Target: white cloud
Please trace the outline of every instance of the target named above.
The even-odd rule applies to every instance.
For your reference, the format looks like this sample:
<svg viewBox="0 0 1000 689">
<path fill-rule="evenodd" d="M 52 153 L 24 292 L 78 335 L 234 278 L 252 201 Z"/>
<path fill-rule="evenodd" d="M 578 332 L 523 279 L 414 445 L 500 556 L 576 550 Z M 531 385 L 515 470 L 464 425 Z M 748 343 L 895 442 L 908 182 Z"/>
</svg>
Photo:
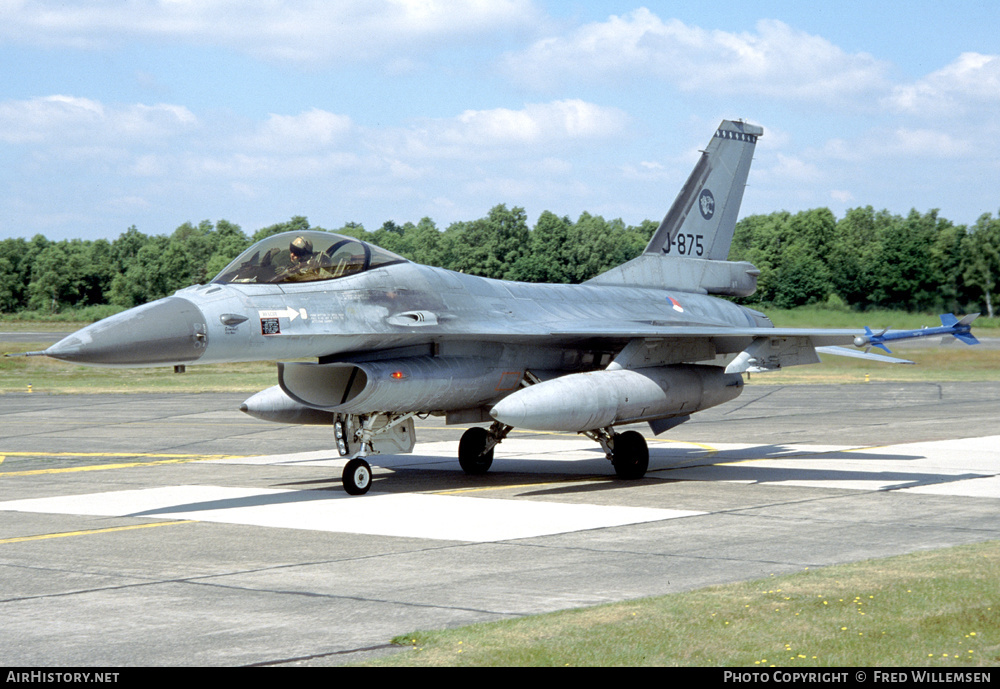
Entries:
<svg viewBox="0 0 1000 689">
<path fill-rule="evenodd" d="M 661 163 L 652 161 L 641 161 L 637 164 L 629 163 L 621 166 L 620 170 L 622 175 L 625 179 L 645 182 L 654 181 L 660 181 L 674 179 L 678 173 L 676 169 L 669 169 Z M 686 164 L 691 160 L 697 160 L 697 153 L 683 160 L 682 168 Z"/>
<path fill-rule="evenodd" d="M 884 89 L 884 74 L 888 66 L 866 53 L 849 54 L 822 37 L 808 34 L 776 20 L 758 20 L 754 32 L 734 33 L 689 26 L 676 19 L 664 21 L 643 7 L 621 17 L 613 16 L 606 21 L 584 25 L 569 35 L 542 39 L 526 50 L 505 56 L 505 67 L 512 77 L 535 88 L 547 89 L 568 81 L 590 81 L 597 77 L 606 81 L 632 83 L 636 79 L 659 78 L 687 91 L 752 94 L 827 102 Z"/>
<path fill-rule="evenodd" d="M 354 61 L 385 57 L 397 59 L 401 48 L 410 51 L 478 37 L 497 35 L 514 29 L 527 30 L 541 20 L 531 0 L 342 0 L 327 2 L 320 0 L 299 0 L 280 2 L 269 0 L 133 0 L 125 4 L 117 0 L 90 0 L 87 4 L 45 0 L 30 3 L 8 0 L 1 5 L 3 20 L 0 24 L 0 41 L 66 46 L 82 49 L 103 49 L 137 39 L 167 39 L 222 46 L 273 59 L 296 62 Z"/>
<path fill-rule="evenodd" d="M 820 169 L 812 163 L 807 162 L 796 156 L 777 153 L 776 158 L 776 163 L 761 171 L 762 176 L 769 179 L 792 180 L 799 182 L 814 182 L 823 177 Z"/>
<path fill-rule="evenodd" d="M 921 115 L 937 116 L 951 114 L 965 114 L 971 109 L 985 105 L 996 107 L 1000 102 L 1000 56 L 968 52 L 961 54 L 954 62 L 912 84 L 897 86 L 884 102 L 887 106 L 896 111 Z"/>
<path fill-rule="evenodd" d="M 548 157 L 534 162 L 534 170 L 543 174 L 551 176 L 565 176 L 570 175 L 573 171 L 573 166 L 571 162 L 560 158 Z"/>
<path fill-rule="evenodd" d="M 400 144 L 410 156 L 439 156 L 472 159 L 486 156 L 490 157 L 516 155 L 527 151 L 536 154 L 541 150 L 563 145 L 611 138 L 623 135 L 628 125 L 628 116 L 617 108 L 598 105 L 575 99 L 529 104 L 518 110 L 503 108 L 484 110 L 467 110 L 454 118 L 424 122 L 420 127 L 394 132 L 405 142 Z"/>
<path fill-rule="evenodd" d="M 947 132 L 928 129 L 916 129 L 898 128 L 886 136 L 884 149 L 887 154 L 909 157 L 955 158 L 965 156 L 974 150 L 973 143 Z"/>
<path fill-rule="evenodd" d="M 309 151 L 328 147 L 341 141 L 348 135 L 352 127 L 352 122 L 350 117 L 314 108 L 297 115 L 285 115 L 271 114 L 266 122 L 260 126 L 256 134 L 251 140 L 252 145 L 270 150 L 289 151 Z"/>
<path fill-rule="evenodd" d="M 104 120 L 104 109 L 102 105 L 89 99 L 57 95 L 23 101 L 7 101 L 0 104 L 0 140 L 12 143 L 24 143 L 37 144 L 51 138 L 54 132 L 63 132 L 84 126 L 89 127 Z"/>
<path fill-rule="evenodd" d="M 356 154 L 337 152 L 306 154 L 253 155 L 238 151 L 229 151 L 216 156 L 189 154 L 184 160 L 185 174 L 197 179 L 245 180 L 249 179 L 278 180 L 303 179 L 326 179 L 349 170 L 357 171 L 360 163 Z"/>
<path fill-rule="evenodd" d="M 480 176 L 468 169 L 487 158 L 492 166 L 532 161 L 533 171 L 543 175 L 566 174 L 573 168 L 560 154 L 622 136 L 629 122 L 623 111 L 577 100 L 529 104 L 520 109 L 467 110 L 454 117 L 423 121 L 420 125 L 371 129 L 357 125 L 348 116 L 315 108 L 292 114 L 272 114 L 258 123 L 213 116 L 203 122 L 186 108 L 170 104 L 109 105 L 90 99 L 62 95 L 0 103 L 0 143 L 30 149 L 31 155 L 23 158 L 36 173 L 51 174 L 56 169 L 93 179 L 165 184 L 176 190 L 182 185 L 204 186 L 275 182 L 280 185 L 288 180 L 342 185 L 348 177 L 353 188 L 368 182 L 458 179 Z"/>
<path fill-rule="evenodd" d="M 0 140 L 10 143 L 64 145 L 69 142 L 120 143 L 125 140 L 147 141 L 151 139 L 160 139 L 189 129 L 198 124 L 197 118 L 185 107 L 172 104 L 108 106 L 91 99 L 60 95 L 55 95 L 25 100 L 14 100 L 0 103 Z"/>
<path fill-rule="evenodd" d="M 978 149 L 976 144 L 959 132 L 951 133 L 941 129 L 895 127 L 897 128 L 877 128 L 866 132 L 855 140 L 846 140 L 837 138 L 828 140 L 817 155 L 828 160 L 845 161 L 855 164 L 878 159 L 890 158 L 915 160 L 931 158 L 961 158 L 975 154 Z"/>
<path fill-rule="evenodd" d="M 451 131 L 460 139 L 488 145 L 504 145 L 516 142 L 534 144 L 554 139 L 600 138 L 620 132 L 627 118 L 625 114 L 616 108 L 603 107 L 576 99 L 540 104 L 530 104 L 520 111 L 501 108 L 490 110 L 467 110 L 460 115 Z"/>
<path fill-rule="evenodd" d="M 141 177 L 157 177 L 162 175 L 167 171 L 163 161 L 160 156 L 152 155 L 139 155 L 133 163 L 130 170 L 130 174 Z"/>
</svg>

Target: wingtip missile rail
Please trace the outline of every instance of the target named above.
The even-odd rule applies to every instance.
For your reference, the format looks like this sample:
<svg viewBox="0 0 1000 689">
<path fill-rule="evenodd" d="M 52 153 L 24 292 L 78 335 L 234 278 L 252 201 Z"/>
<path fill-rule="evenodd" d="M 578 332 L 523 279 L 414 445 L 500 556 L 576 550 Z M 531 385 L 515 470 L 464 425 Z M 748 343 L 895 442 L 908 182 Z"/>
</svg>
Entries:
<svg viewBox="0 0 1000 689">
<path fill-rule="evenodd" d="M 960 319 L 949 313 L 940 315 L 942 325 L 937 327 L 925 327 L 920 329 L 896 331 L 890 332 L 886 328 L 876 334 L 869 327 L 865 327 L 865 335 L 859 335 L 854 340 L 855 347 L 865 347 L 867 351 L 873 347 L 881 349 L 887 353 L 892 353 L 884 343 L 891 341 L 898 341 L 935 336 L 952 336 L 969 345 L 974 345 L 980 343 L 971 333 L 971 324 L 981 314 L 977 313 L 967 315 Z"/>
</svg>

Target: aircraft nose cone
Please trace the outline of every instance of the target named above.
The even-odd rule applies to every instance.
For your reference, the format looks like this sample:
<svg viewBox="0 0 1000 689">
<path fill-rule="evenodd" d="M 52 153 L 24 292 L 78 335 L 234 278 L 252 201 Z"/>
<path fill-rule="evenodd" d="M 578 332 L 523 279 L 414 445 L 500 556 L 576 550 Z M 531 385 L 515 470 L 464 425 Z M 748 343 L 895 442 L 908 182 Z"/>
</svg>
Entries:
<svg viewBox="0 0 1000 689">
<path fill-rule="evenodd" d="M 190 363 L 201 357 L 207 344 L 207 330 L 205 316 L 196 305 L 184 298 L 168 297 L 115 315 L 88 326 L 54 344 L 43 353 L 47 356 L 76 363 L 100 366 L 152 366 Z"/>
</svg>

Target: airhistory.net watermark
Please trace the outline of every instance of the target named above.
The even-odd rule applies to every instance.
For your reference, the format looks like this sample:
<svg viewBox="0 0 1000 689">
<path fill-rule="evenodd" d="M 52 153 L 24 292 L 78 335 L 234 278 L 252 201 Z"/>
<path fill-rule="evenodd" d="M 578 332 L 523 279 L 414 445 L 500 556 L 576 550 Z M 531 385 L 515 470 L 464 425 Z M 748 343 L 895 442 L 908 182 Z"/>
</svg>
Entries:
<svg viewBox="0 0 1000 689">
<path fill-rule="evenodd" d="M 72 684 L 95 683 L 117 683 L 119 676 L 119 672 L 70 672 L 48 671 L 17 671 L 11 670 L 6 673 L 5 683 L 65 683 Z"/>
</svg>

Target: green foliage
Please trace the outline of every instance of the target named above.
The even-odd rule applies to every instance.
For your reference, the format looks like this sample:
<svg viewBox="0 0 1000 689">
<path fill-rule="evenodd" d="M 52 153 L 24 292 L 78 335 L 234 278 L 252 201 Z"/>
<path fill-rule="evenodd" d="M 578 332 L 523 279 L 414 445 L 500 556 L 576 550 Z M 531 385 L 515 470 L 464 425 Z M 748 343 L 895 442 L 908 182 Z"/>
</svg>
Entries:
<svg viewBox="0 0 1000 689">
<path fill-rule="evenodd" d="M 757 293 L 743 301 L 782 308 L 827 304 L 842 310 L 993 311 L 993 295 L 1000 280 L 1000 218 L 984 214 L 973 227 L 958 226 L 940 217 L 936 210 L 900 216 L 868 207 L 850 209 L 839 221 L 828 208 L 748 216 L 737 223 L 730 259 L 750 261 L 761 270 Z M 182 223 L 169 235 L 147 235 L 132 226 L 113 241 L 52 241 L 41 235 L 0 240 L 0 314 L 27 311 L 45 315 L 104 303 L 124 308 L 161 298 L 191 284 L 205 284 L 253 242 L 277 233 L 316 230 L 303 215 L 259 229 L 249 238 L 240 227 L 225 220 Z M 417 223 L 388 220 L 373 233 L 353 221 L 333 231 L 368 241 L 417 262 L 493 278 L 548 283 L 581 283 L 640 254 L 659 224 L 648 220 L 635 227 L 584 212 L 574 221 L 545 210 L 531 228 L 524 209 L 500 204 L 478 219 L 453 223 L 442 232 L 427 216 Z"/>
<path fill-rule="evenodd" d="M 991 310 L 991 296 L 1000 272 L 1000 221 L 986 215 L 970 230 L 939 217 L 937 209 L 922 214 L 913 209 L 906 218 L 870 207 L 850 209 L 839 222 L 825 207 L 792 215 L 786 211 L 746 217 L 737 224 L 730 259 L 750 261 L 761 270 L 757 292 L 745 301 L 786 308 L 827 302 L 833 297 L 857 310 L 886 309 L 909 311 L 979 311 L 983 302 Z"/>
<path fill-rule="evenodd" d="M 992 299 L 1000 274 L 1000 218 L 995 219 L 988 213 L 979 218 L 976 224 L 960 241 L 962 255 L 964 260 L 960 263 L 961 275 L 967 286 L 982 295 L 988 316 L 992 318 L 994 314 Z"/>
<path fill-rule="evenodd" d="M 273 225 L 257 230 L 252 237 L 252 242 L 256 242 L 269 236 L 285 232 L 306 230 L 315 228 L 310 228 L 307 218 L 303 216 L 295 216 L 287 222 Z"/>
</svg>

